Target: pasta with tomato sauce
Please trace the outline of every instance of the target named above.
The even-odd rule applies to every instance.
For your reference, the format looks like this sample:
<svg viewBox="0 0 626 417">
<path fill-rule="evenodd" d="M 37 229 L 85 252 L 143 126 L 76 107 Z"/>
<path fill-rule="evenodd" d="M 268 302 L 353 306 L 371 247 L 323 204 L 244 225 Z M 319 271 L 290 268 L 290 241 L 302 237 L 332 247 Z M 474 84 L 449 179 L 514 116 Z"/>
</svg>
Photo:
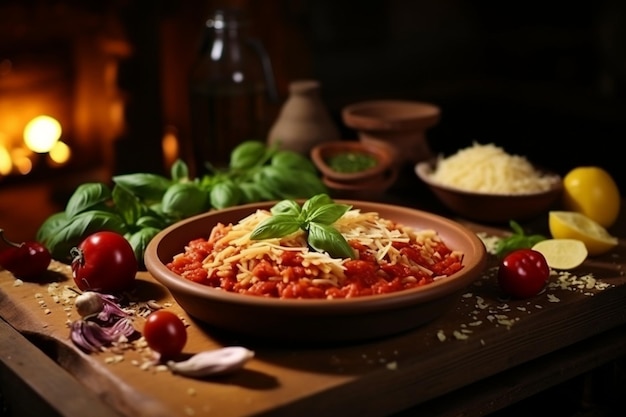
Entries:
<svg viewBox="0 0 626 417">
<path fill-rule="evenodd" d="M 333 224 L 355 251 L 355 258 L 333 258 L 326 253 L 316 252 L 307 245 L 306 232 L 300 230 L 285 237 L 261 240 L 251 240 L 250 235 L 257 225 L 272 214 L 266 210 L 258 210 L 235 224 L 218 224 L 212 229 L 208 238 L 198 238 L 189 242 L 182 253 L 176 255 L 166 267 L 189 280 L 226 291 L 259 296 L 290 299 L 331 299 L 348 298 L 395 292 L 425 285 L 454 273 L 462 269 L 463 254 L 447 247 L 435 230 L 416 230 L 380 217 L 377 213 L 351 209 Z"/>
</svg>

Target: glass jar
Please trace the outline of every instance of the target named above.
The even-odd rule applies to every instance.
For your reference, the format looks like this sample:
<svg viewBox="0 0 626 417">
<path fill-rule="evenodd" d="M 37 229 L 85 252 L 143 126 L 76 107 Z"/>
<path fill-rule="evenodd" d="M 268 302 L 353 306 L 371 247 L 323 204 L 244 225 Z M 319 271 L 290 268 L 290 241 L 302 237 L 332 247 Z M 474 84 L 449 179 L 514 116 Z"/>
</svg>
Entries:
<svg viewBox="0 0 626 417">
<path fill-rule="evenodd" d="M 207 20 L 198 58 L 192 67 L 189 88 L 190 97 L 192 153 L 189 166 L 197 175 L 227 166 L 232 150 L 240 143 L 247 140 L 264 140 L 269 122 L 269 106 L 278 101 L 271 62 L 262 44 L 256 39 L 248 37 L 246 32 L 248 24 L 247 20 L 241 10 L 216 10 Z"/>
</svg>

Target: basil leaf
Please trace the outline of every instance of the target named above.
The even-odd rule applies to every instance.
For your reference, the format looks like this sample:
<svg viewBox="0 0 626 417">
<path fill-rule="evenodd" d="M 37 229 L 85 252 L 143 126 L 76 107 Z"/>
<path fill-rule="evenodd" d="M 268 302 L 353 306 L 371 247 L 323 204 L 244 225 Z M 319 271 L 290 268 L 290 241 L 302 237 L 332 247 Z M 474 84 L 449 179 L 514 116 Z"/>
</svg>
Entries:
<svg viewBox="0 0 626 417">
<path fill-rule="evenodd" d="M 164 194 L 162 200 L 161 209 L 166 215 L 178 218 L 185 218 L 205 211 L 208 207 L 208 196 L 206 192 L 202 190 L 192 183 L 177 183 L 170 186 Z"/>
<path fill-rule="evenodd" d="M 42 244 L 46 245 L 49 240 L 55 235 L 57 231 L 66 225 L 70 221 L 65 211 L 61 211 L 63 212 L 58 212 L 48 217 L 40 226 L 36 234 L 36 240 Z"/>
<path fill-rule="evenodd" d="M 322 224 L 327 225 L 332 225 L 348 211 L 353 207 L 349 205 L 339 204 L 326 204 L 316 208 L 312 211 L 308 213 L 305 219 L 308 222 L 313 222 Z"/>
<path fill-rule="evenodd" d="M 279 150 L 272 158 L 271 165 L 279 168 L 292 170 L 295 172 L 301 172 L 306 171 L 317 175 L 317 169 L 310 159 L 301 154 L 294 151 L 286 150 Z"/>
<path fill-rule="evenodd" d="M 354 251 L 339 231 L 333 227 L 329 225 L 312 222 L 309 224 L 308 231 L 308 242 L 311 247 L 320 252 L 327 252 L 332 258 L 354 258 Z"/>
<path fill-rule="evenodd" d="M 72 247 L 76 246 L 88 235 L 97 231 L 106 230 L 114 231 L 123 235 L 126 231 L 127 227 L 122 218 L 114 213 L 104 211 L 94 210 L 81 213 L 68 220 L 67 222 L 56 230 L 54 235 L 50 237 L 46 244 L 54 259 L 65 262 L 71 261 L 70 251 Z"/>
<path fill-rule="evenodd" d="M 522 227 L 516 221 L 512 220 L 509 223 L 510 228 L 513 230 L 513 234 L 518 235 L 524 235 L 525 233 Z"/>
<path fill-rule="evenodd" d="M 536 234 L 527 237 L 527 240 L 529 247 L 535 246 L 534 245 L 539 242 L 547 239 L 544 235 Z"/>
<path fill-rule="evenodd" d="M 245 141 L 234 148 L 231 153 L 229 165 L 232 168 L 237 170 L 242 169 L 247 169 L 264 164 L 268 157 L 268 148 L 263 142 L 257 141 Z"/>
<path fill-rule="evenodd" d="M 273 206 L 270 210 L 273 215 L 285 214 L 295 216 L 299 216 L 301 212 L 301 207 L 296 201 L 292 200 L 282 200 Z"/>
<path fill-rule="evenodd" d="M 297 172 L 292 170 L 284 169 L 272 166 L 264 166 L 261 172 L 261 181 L 265 183 L 274 190 L 274 193 L 280 198 L 287 199 L 307 198 L 313 196 L 310 193 L 311 188 L 308 180 L 303 181 L 307 174 L 312 175 L 306 172 Z M 319 178 L 317 181 L 320 182 Z"/>
<path fill-rule="evenodd" d="M 495 254 L 499 257 L 503 257 L 510 252 L 517 249 L 530 248 L 536 243 L 546 239 L 546 237 L 540 234 L 526 235 L 522 227 L 516 221 L 510 221 L 510 226 L 513 232 L 510 236 L 500 239 L 497 243 L 495 249 Z"/>
<path fill-rule="evenodd" d="M 308 198 L 315 195 L 320 194 L 327 194 L 329 191 L 328 187 L 326 186 L 317 174 L 310 173 L 305 171 L 298 174 L 298 176 L 301 182 L 300 187 L 300 197 L 304 197 Z"/>
<path fill-rule="evenodd" d="M 241 191 L 241 203 L 249 203 L 261 201 L 263 200 L 261 189 L 256 184 L 246 182 L 238 184 Z"/>
<path fill-rule="evenodd" d="M 93 182 L 91 183 L 85 183 L 78 186 L 68 201 L 65 210 L 68 217 L 72 217 L 79 213 L 98 207 L 111 198 L 111 191 L 108 186 L 102 183 Z"/>
<path fill-rule="evenodd" d="M 241 200 L 241 189 L 233 183 L 229 181 L 216 184 L 212 189 L 210 193 L 210 205 L 214 208 L 221 209 L 237 205 Z"/>
<path fill-rule="evenodd" d="M 252 181 L 257 185 L 264 194 L 265 200 L 269 201 L 278 199 L 282 199 L 281 193 L 277 191 L 276 185 L 272 180 L 268 180 L 265 175 L 264 168 L 255 172 L 252 177 Z"/>
<path fill-rule="evenodd" d="M 186 163 L 180 159 L 177 159 L 173 164 L 170 170 L 171 179 L 175 182 L 179 182 L 189 180 L 189 172 L 188 167 Z"/>
<path fill-rule="evenodd" d="M 115 176 L 112 178 L 114 183 L 127 189 L 127 190 L 141 199 L 151 201 L 157 201 L 161 200 L 164 194 L 172 183 L 172 181 L 160 175 L 149 173 L 140 173 L 136 174 L 128 174 Z"/>
<path fill-rule="evenodd" d="M 147 211 L 147 207 L 143 206 L 137 197 L 126 189 L 119 186 L 114 186 L 112 194 L 113 203 L 116 210 L 128 225 L 132 225 Z"/>
<path fill-rule="evenodd" d="M 251 183 L 249 182 L 244 182 L 239 184 L 242 189 L 244 184 L 248 185 L 249 184 L 256 188 L 255 193 L 259 199 L 254 201 L 269 201 L 277 199 L 277 197 L 271 188 L 262 182 L 256 181 Z"/>
<path fill-rule="evenodd" d="M 255 240 L 259 240 L 284 237 L 299 230 L 301 226 L 301 223 L 291 215 L 279 214 L 270 217 L 261 222 L 253 231 L 250 236 L 250 239 Z"/>
<path fill-rule="evenodd" d="M 144 256 L 145 250 L 149 243 L 160 231 L 159 229 L 150 227 L 146 227 L 129 236 L 127 240 L 128 240 L 132 247 L 134 252 L 140 268 L 145 269 Z"/>
<path fill-rule="evenodd" d="M 305 201 L 302 207 L 302 212 L 305 218 L 309 217 L 312 212 L 319 207 L 329 204 L 333 204 L 333 201 L 328 194 L 322 193 L 323 194 L 318 194 L 311 197 Z"/>
<path fill-rule="evenodd" d="M 167 222 L 162 218 L 150 215 L 140 217 L 136 222 L 135 226 L 142 228 L 153 228 L 162 229 L 167 226 Z"/>
</svg>

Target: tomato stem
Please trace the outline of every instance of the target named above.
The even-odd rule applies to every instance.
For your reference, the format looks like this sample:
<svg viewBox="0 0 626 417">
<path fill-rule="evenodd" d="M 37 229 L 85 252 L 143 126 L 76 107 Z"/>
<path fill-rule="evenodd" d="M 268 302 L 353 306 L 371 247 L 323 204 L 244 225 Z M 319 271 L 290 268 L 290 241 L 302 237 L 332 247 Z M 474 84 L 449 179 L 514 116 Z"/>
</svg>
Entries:
<svg viewBox="0 0 626 417">
<path fill-rule="evenodd" d="M 3 229 L 0 228 L 0 238 L 7 244 L 14 247 L 19 248 L 23 246 L 24 244 L 24 242 L 19 243 L 9 240 L 6 236 Z"/>
<path fill-rule="evenodd" d="M 76 247 L 74 247 L 70 249 L 70 255 L 72 259 L 72 263 L 76 263 L 76 262 L 80 263 L 81 266 L 84 266 L 85 262 L 84 254 L 82 250 Z"/>
</svg>

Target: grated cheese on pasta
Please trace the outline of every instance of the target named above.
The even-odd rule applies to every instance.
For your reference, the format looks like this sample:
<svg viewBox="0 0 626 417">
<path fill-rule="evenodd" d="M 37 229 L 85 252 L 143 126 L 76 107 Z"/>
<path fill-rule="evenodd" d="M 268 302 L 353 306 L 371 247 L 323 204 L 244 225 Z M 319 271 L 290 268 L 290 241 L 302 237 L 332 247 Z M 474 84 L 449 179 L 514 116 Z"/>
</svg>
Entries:
<svg viewBox="0 0 626 417">
<path fill-rule="evenodd" d="M 345 262 L 350 259 L 333 258 L 327 254 L 309 250 L 305 233 L 301 230 L 285 237 L 255 241 L 250 239 L 250 235 L 256 226 L 272 214 L 266 210 L 258 210 L 236 223 L 226 227 L 226 233 L 215 241 L 215 250 L 202 262 L 202 267 L 206 269 L 209 275 L 227 276 L 232 265 L 237 265 L 236 280 L 246 285 L 258 281 L 252 271 L 261 259 L 268 258 L 280 264 L 280 254 L 284 251 L 296 251 L 302 254 L 302 264 L 315 285 L 328 284 L 339 287 L 345 278 Z M 394 242 L 408 243 L 412 241 L 421 243 L 422 256 L 434 263 L 442 260 L 442 256 L 434 248 L 435 243 L 441 242 L 440 236 L 433 230 L 417 230 L 397 224 L 382 218 L 376 212 L 363 212 L 352 208 L 333 225 L 349 241 L 357 241 L 369 249 L 379 261 L 386 257 L 393 264 L 401 264 L 412 265 L 429 276 L 435 275 L 426 266 L 418 265 L 409 259 L 393 246 Z M 464 254 L 454 250 L 451 255 L 461 260 Z M 271 279 L 283 279 L 279 276 Z"/>
</svg>

